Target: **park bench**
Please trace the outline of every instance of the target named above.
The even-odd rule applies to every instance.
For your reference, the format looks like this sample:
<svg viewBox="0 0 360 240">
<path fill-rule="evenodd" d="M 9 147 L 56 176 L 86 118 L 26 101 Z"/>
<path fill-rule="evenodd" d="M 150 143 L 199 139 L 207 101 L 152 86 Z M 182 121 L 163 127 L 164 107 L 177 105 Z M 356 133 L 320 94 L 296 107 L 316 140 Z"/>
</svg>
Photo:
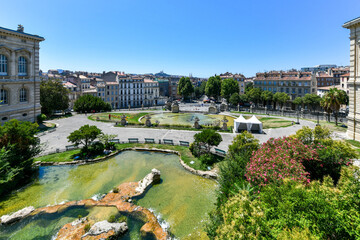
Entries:
<svg viewBox="0 0 360 240">
<path fill-rule="evenodd" d="M 163 139 L 163 143 L 166 144 L 173 145 L 173 140 L 167 139 Z"/>
<path fill-rule="evenodd" d="M 74 145 L 67 145 L 69 146 L 65 146 L 66 150 L 66 151 L 73 150 L 78 148 L 78 146 Z"/>
<path fill-rule="evenodd" d="M 118 139 L 113 139 L 108 142 L 115 143 L 120 143 L 120 140 Z"/>
<path fill-rule="evenodd" d="M 155 139 L 151 138 L 145 138 L 145 143 L 155 143 Z"/>
<path fill-rule="evenodd" d="M 185 141 L 179 141 L 181 147 L 182 146 L 189 146 L 189 142 Z"/>
<path fill-rule="evenodd" d="M 215 149 L 215 153 L 217 153 L 221 155 L 226 155 L 226 152 L 223 150 L 216 148 Z"/>
<path fill-rule="evenodd" d="M 139 143 L 138 138 L 128 138 L 129 143 Z"/>
</svg>

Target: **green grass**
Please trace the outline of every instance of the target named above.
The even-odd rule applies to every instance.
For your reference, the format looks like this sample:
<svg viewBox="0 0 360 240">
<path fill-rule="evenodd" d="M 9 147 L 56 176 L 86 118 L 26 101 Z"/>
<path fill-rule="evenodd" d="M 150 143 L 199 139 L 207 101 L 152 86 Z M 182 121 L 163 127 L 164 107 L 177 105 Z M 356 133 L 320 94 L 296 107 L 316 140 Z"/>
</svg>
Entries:
<svg viewBox="0 0 360 240">
<path fill-rule="evenodd" d="M 34 162 L 38 161 L 45 162 L 66 162 L 73 161 L 73 157 L 78 154 L 80 153 L 80 149 L 74 149 L 76 150 L 72 150 L 60 153 L 56 153 L 43 156 L 39 157 L 34 159 Z"/>
<path fill-rule="evenodd" d="M 355 140 L 345 140 L 345 141 L 354 146 L 358 148 L 360 148 L 360 142 Z"/>
<path fill-rule="evenodd" d="M 192 154 L 188 147 L 184 146 L 169 145 L 161 144 L 151 144 L 131 143 L 126 143 L 122 144 L 116 144 L 116 149 L 119 150 L 135 147 L 148 148 L 153 148 L 178 151 L 181 155 L 181 159 L 189 166 L 197 170 L 207 170 L 205 166 L 202 165 L 199 159 L 192 155 Z M 72 150 L 60 153 L 49 154 L 49 155 L 39 157 L 34 159 L 34 162 L 38 161 L 43 162 L 66 162 L 73 161 L 73 157 L 80 153 L 80 149 L 75 149 L 77 150 Z M 98 158 L 103 156 L 103 155 L 95 157 Z M 191 160 L 195 163 L 190 164 Z"/>
<path fill-rule="evenodd" d="M 134 125 L 140 124 L 139 119 L 140 118 L 150 113 L 146 112 L 136 113 L 114 113 L 109 112 L 105 113 L 97 113 L 92 115 L 87 118 L 94 121 L 114 122 L 120 122 L 121 120 L 121 116 L 125 114 L 127 118 L 128 123 L 131 124 L 136 124 Z M 112 117 L 110 121 L 109 118 L 109 114 L 110 114 L 117 117 Z M 98 118 L 99 120 L 96 119 Z"/>
<path fill-rule="evenodd" d="M 324 126 L 328 128 L 332 131 L 345 132 L 347 131 L 347 128 L 343 127 L 340 126 L 344 124 L 339 122 L 338 121 L 338 125 L 335 124 L 335 122 L 319 121 L 319 124 L 324 127 Z M 316 123 L 318 122 L 314 120 L 309 120 L 314 122 Z"/>
</svg>

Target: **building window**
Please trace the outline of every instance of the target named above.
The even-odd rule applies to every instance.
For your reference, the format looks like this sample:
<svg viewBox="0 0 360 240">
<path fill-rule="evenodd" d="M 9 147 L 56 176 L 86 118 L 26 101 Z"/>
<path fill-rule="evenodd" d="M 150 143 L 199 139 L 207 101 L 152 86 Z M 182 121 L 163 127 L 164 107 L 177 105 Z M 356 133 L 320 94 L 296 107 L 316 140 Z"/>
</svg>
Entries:
<svg viewBox="0 0 360 240">
<path fill-rule="evenodd" d="M 4 55 L 0 55 L 0 75 L 5 76 L 3 75 L 8 75 L 7 72 L 7 57 Z"/>
<path fill-rule="evenodd" d="M 26 76 L 27 74 L 27 60 L 23 57 L 19 57 L 18 62 L 18 75 L 21 76 Z"/>
<path fill-rule="evenodd" d="M 8 91 L 4 89 L 1 89 L 0 92 L 0 105 L 4 104 L 8 104 Z"/>
<path fill-rule="evenodd" d="M 27 90 L 25 88 L 21 88 L 20 91 L 20 100 L 19 98 L 20 102 L 27 102 Z"/>
</svg>

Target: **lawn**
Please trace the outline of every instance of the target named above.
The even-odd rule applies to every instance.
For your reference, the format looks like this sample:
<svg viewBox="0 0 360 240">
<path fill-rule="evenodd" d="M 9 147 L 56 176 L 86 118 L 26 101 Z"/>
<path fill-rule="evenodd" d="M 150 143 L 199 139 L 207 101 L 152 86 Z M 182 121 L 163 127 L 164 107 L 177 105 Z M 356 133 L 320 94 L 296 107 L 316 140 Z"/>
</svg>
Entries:
<svg viewBox="0 0 360 240">
<path fill-rule="evenodd" d="M 127 118 L 128 123 L 131 124 L 139 124 L 139 118 L 140 118 L 150 113 L 146 112 L 136 113 L 114 113 L 108 112 L 106 113 L 97 113 L 90 116 L 87 118 L 94 121 L 119 122 L 121 121 L 121 116 L 125 114 Z M 111 114 L 111 120 L 109 120 L 109 114 Z"/>
<path fill-rule="evenodd" d="M 122 144 L 116 144 L 117 150 L 121 150 L 126 148 L 137 147 L 146 148 L 150 148 L 165 149 L 178 151 L 181 155 L 181 159 L 189 166 L 197 170 L 207 170 L 205 165 L 204 167 L 198 158 L 194 157 L 188 147 L 184 146 L 153 144 L 129 143 L 128 143 Z M 43 162 L 65 162 L 74 161 L 73 157 L 80 153 L 80 149 L 75 149 L 77 150 L 72 150 L 60 153 L 49 154 L 49 155 L 39 157 L 34 159 L 34 162 L 38 161 Z M 95 157 L 98 158 L 103 156 L 103 155 Z M 193 161 L 193 164 L 189 163 Z M 223 159 L 218 159 L 221 160 Z"/>
<path fill-rule="evenodd" d="M 360 158 L 360 142 L 355 140 L 344 140 L 347 142 L 353 146 L 354 146 L 354 147 L 358 154 L 358 158 Z"/>
<path fill-rule="evenodd" d="M 331 131 L 346 132 L 347 130 L 347 128 L 346 127 L 342 127 L 340 126 L 344 124 L 339 122 L 338 123 L 337 127 L 335 123 L 335 122 L 319 121 L 319 123 L 321 126 L 329 128 Z M 317 123 L 317 121 L 311 120 L 312 121 Z"/>
<path fill-rule="evenodd" d="M 76 150 L 72 150 L 60 153 L 56 153 L 43 156 L 39 157 L 34 159 L 34 162 L 38 161 L 45 162 L 67 162 L 75 160 L 73 158 L 76 154 L 80 153 L 80 149 L 74 149 Z"/>
<path fill-rule="evenodd" d="M 292 125 L 293 125 L 293 121 L 280 118 L 267 117 L 263 117 L 259 116 L 257 117 L 263 124 L 263 129 L 276 128 L 288 127 Z M 248 119 L 252 116 L 244 116 L 245 119 Z"/>
</svg>

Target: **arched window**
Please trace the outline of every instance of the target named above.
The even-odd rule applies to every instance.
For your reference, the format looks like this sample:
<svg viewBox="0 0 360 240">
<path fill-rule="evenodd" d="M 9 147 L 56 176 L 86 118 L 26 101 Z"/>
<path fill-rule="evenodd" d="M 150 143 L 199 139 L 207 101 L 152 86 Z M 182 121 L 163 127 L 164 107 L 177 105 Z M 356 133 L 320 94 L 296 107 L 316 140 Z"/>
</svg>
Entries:
<svg viewBox="0 0 360 240">
<path fill-rule="evenodd" d="M 0 55 L 0 75 L 5 76 L 3 75 L 8 75 L 7 70 L 7 57 L 4 55 Z"/>
<path fill-rule="evenodd" d="M 19 97 L 20 102 L 27 102 L 27 90 L 25 88 L 21 88 L 20 91 L 20 99 Z"/>
<path fill-rule="evenodd" d="M 18 75 L 21 76 L 26 76 L 27 74 L 27 62 L 26 58 L 21 56 L 20 58 L 19 56 L 18 63 Z"/>
<path fill-rule="evenodd" d="M 8 104 L 8 91 L 4 89 L 0 89 L 0 105 L 4 104 Z"/>
</svg>

